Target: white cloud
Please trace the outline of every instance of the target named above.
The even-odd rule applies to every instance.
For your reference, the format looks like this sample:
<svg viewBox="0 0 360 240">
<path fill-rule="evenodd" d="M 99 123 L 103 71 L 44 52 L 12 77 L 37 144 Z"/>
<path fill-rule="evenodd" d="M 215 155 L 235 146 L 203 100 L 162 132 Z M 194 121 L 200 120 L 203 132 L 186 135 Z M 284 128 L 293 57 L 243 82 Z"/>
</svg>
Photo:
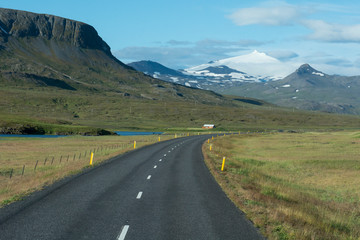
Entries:
<svg viewBox="0 0 360 240">
<path fill-rule="evenodd" d="M 306 20 L 302 22 L 305 26 L 314 32 L 307 37 L 313 40 L 318 40 L 328 42 L 360 42 L 360 24 L 352 25 L 336 24 L 330 23 L 320 20 Z"/>
<path fill-rule="evenodd" d="M 292 51 L 286 50 L 272 50 L 270 51 L 266 51 L 266 53 L 270 56 L 283 61 L 289 60 L 295 58 L 299 56 L 298 54 Z"/>
<path fill-rule="evenodd" d="M 281 25 L 290 25 L 297 21 L 297 20 L 302 14 L 300 8 L 296 6 L 287 4 L 286 5 L 282 4 L 281 6 L 263 7 L 246 8 L 240 9 L 236 11 L 228 17 L 235 23 L 235 24 L 241 26 L 258 24 L 261 25 L 274 25 L 272 26 Z"/>
</svg>

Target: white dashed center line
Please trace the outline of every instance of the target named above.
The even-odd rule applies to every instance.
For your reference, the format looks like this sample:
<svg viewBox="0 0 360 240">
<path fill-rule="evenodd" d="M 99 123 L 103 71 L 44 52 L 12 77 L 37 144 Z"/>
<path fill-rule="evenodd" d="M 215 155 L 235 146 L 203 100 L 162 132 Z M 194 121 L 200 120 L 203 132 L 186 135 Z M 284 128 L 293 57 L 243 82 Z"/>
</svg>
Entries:
<svg viewBox="0 0 360 240">
<path fill-rule="evenodd" d="M 127 232 L 129 228 L 129 225 L 124 225 L 120 234 L 117 239 L 118 240 L 124 240 L 126 236 Z"/>
<path fill-rule="evenodd" d="M 161 159 L 158 161 L 161 162 L 163 160 Z"/>
<path fill-rule="evenodd" d="M 140 199 L 143 193 L 144 192 L 139 192 L 136 198 L 136 199 Z"/>
<path fill-rule="evenodd" d="M 154 168 L 157 168 L 157 165 L 155 165 Z"/>
<path fill-rule="evenodd" d="M 166 157 L 166 154 L 163 155 Z"/>
<path fill-rule="evenodd" d="M 147 178 L 148 181 L 151 177 L 151 176 L 150 174 Z"/>
</svg>

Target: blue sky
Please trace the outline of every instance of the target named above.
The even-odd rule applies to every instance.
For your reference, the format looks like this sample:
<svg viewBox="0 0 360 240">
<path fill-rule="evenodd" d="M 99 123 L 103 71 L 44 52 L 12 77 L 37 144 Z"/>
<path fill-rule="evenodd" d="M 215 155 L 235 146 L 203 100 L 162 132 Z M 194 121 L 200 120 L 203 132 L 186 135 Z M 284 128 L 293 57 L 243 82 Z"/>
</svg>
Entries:
<svg viewBox="0 0 360 240">
<path fill-rule="evenodd" d="M 184 0 L 180 1 L 150 0 L 136 0 L 128 1 L 120 0 L 84 1 L 64 0 L 60 1 L 38 0 L 31 1 L 25 0 L 0 1 L 0 7 L 16 9 L 40 13 L 52 14 L 88 23 L 96 28 L 99 34 L 110 46 L 115 56 L 125 63 L 140 60 L 153 60 L 175 69 L 188 67 L 220 59 L 249 53 L 256 49 L 287 63 L 308 63 L 321 71 L 332 74 L 355 75 L 360 75 L 360 1 L 351 0 L 315 1 L 296 0 L 286 1 L 228 0 L 224 1 L 214 0 Z"/>
</svg>

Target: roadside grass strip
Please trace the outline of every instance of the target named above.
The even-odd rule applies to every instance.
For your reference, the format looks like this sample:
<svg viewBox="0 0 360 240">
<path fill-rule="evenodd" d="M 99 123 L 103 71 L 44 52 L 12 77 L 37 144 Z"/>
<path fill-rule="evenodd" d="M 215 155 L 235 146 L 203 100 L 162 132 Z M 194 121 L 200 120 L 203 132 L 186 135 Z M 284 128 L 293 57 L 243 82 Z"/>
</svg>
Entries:
<svg viewBox="0 0 360 240">
<path fill-rule="evenodd" d="M 249 134 L 219 137 L 203 145 L 206 164 L 221 186 L 229 197 L 263 233 L 269 239 L 360 239 L 360 147 L 359 132 L 308 132 L 304 133 Z M 226 155 L 226 164 L 223 172 L 221 172 L 222 157 Z M 209 144 L 213 145 L 212 151 L 209 150 Z"/>
</svg>

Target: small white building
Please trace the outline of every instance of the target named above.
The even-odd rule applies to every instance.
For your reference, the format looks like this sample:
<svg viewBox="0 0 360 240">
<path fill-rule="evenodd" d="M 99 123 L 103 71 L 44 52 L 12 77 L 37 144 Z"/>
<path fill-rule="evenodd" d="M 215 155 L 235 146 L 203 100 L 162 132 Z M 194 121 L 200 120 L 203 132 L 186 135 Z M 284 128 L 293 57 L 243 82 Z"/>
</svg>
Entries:
<svg viewBox="0 0 360 240">
<path fill-rule="evenodd" d="M 213 124 L 204 124 L 202 128 L 207 129 L 211 129 L 215 128 L 215 125 Z"/>
</svg>

